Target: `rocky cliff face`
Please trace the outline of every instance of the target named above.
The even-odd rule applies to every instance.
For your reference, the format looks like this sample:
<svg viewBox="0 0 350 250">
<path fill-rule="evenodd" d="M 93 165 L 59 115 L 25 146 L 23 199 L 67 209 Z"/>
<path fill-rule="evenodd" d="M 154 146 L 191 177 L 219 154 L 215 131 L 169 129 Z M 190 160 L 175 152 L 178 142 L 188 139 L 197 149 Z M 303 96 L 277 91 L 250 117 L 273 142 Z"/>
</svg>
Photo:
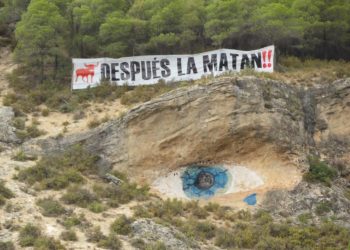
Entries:
<svg viewBox="0 0 350 250">
<path fill-rule="evenodd" d="M 14 117 L 14 113 L 11 107 L 0 107 L 0 146 L 6 147 L 5 146 L 7 145 L 17 143 L 20 141 L 17 137 L 15 133 L 15 129 L 12 125 L 12 121 Z"/>
<path fill-rule="evenodd" d="M 293 189 L 301 180 L 302 172 L 307 169 L 306 159 L 310 152 L 332 160 L 343 161 L 346 173 L 350 159 L 350 79 L 340 80 L 322 88 L 312 89 L 302 89 L 271 80 L 265 80 L 252 77 L 222 77 L 207 85 L 198 85 L 173 91 L 134 108 L 118 119 L 106 123 L 97 128 L 87 132 L 60 138 L 40 139 L 27 142 L 22 146 L 26 153 L 39 154 L 56 152 L 76 143 L 82 143 L 90 150 L 96 152 L 115 169 L 126 171 L 131 178 L 144 182 L 152 183 L 157 177 L 183 166 L 195 163 L 220 163 L 237 164 L 249 167 L 263 177 L 265 184 L 256 191 L 262 193 L 276 189 Z"/>
</svg>

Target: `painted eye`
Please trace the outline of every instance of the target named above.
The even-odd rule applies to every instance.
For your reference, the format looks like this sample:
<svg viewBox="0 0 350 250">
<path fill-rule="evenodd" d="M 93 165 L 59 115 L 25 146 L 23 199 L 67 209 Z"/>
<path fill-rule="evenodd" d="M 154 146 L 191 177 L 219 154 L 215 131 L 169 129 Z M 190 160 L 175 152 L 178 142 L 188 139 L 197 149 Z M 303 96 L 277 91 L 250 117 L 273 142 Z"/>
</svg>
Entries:
<svg viewBox="0 0 350 250">
<path fill-rule="evenodd" d="M 242 166 L 219 165 L 207 166 L 192 165 L 187 167 L 171 172 L 165 176 L 159 178 L 154 182 L 152 186 L 161 193 L 169 197 L 191 199 L 209 199 L 217 197 L 222 197 L 228 194 L 237 193 L 245 193 L 264 184 L 263 179 L 254 171 Z M 252 193 L 242 200 L 249 205 L 254 205 L 256 202 L 256 194 Z"/>
</svg>

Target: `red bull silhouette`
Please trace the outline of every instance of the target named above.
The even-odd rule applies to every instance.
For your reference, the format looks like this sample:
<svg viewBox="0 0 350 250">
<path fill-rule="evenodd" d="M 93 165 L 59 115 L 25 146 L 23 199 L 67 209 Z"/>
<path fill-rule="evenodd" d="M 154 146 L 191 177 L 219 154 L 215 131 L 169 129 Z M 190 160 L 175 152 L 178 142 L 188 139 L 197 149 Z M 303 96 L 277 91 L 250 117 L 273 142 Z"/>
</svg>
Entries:
<svg viewBox="0 0 350 250">
<path fill-rule="evenodd" d="M 81 76 L 83 82 L 85 82 L 89 83 L 89 77 L 90 75 L 90 80 L 91 84 L 93 82 L 93 78 L 95 73 L 95 67 L 98 67 L 99 63 L 95 64 L 84 64 L 85 66 L 85 68 L 80 68 L 76 69 L 75 74 L 76 72 L 76 77 L 75 82 L 77 82 L 78 78 Z M 86 81 L 84 80 L 85 78 L 86 80 Z"/>
</svg>

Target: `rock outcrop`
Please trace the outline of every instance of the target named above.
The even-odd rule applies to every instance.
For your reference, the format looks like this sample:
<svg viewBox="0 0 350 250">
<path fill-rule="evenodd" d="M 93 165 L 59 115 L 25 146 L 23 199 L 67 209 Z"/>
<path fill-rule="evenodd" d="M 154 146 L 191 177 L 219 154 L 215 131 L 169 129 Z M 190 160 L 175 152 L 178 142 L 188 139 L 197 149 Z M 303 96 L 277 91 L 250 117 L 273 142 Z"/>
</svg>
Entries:
<svg viewBox="0 0 350 250">
<path fill-rule="evenodd" d="M 166 249 L 172 250 L 185 249 L 183 250 L 190 249 L 201 249 L 188 239 L 180 232 L 176 229 L 158 224 L 153 221 L 149 219 L 139 219 L 131 224 L 133 235 L 135 239 L 142 239 L 145 243 L 149 244 L 153 244 L 157 242 L 163 243 L 166 247 Z"/>
<path fill-rule="evenodd" d="M 11 144 L 20 142 L 15 133 L 15 129 L 12 124 L 12 121 L 14 117 L 14 113 L 11 107 L 0 107 L 0 145 Z"/>
<path fill-rule="evenodd" d="M 261 79 L 253 77 L 221 77 L 206 85 L 197 85 L 187 88 L 180 88 L 133 108 L 122 117 L 104 124 L 90 131 L 59 138 L 41 139 L 31 140 L 23 145 L 24 151 L 31 154 L 42 154 L 58 152 L 76 143 L 82 143 L 89 150 L 98 154 L 114 168 L 125 172 L 132 178 L 141 182 L 151 183 L 158 177 L 180 167 L 195 163 L 229 163 L 247 166 L 263 177 L 265 184 L 256 192 L 265 193 L 270 190 L 279 189 L 292 190 L 301 182 L 302 173 L 308 168 L 307 159 L 308 154 L 318 154 L 326 159 L 341 161 L 346 173 L 350 160 L 350 79 L 339 80 L 321 88 L 304 89 L 268 79 Z"/>
</svg>

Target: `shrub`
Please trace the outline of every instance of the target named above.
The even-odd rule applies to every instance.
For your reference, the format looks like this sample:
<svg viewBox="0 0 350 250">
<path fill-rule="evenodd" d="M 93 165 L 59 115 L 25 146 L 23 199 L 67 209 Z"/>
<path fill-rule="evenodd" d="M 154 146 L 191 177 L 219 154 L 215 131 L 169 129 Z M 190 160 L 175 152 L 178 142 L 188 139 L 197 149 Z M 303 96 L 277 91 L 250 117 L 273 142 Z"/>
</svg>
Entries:
<svg viewBox="0 0 350 250">
<path fill-rule="evenodd" d="M 159 241 L 155 241 L 157 242 L 147 244 L 145 248 L 145 250 L 165 250 L 167 249 L 165 244 L 163 243 L 165 242 Z"/>
<path fill-rule="evenodd" d="M 200 219 L 204 219 L 209 215 L 205 208 L 203 208 L 199 206 L 197 207 L 196 208 L 192 210 L 192 215 L 197 218 Z"/>
<path fill-rule="evenodd" d="M 96 202 L 92 202 L 88 207 L 89 210 L 95 213 L 100 213 L 106 210 L 106 208 L 102 203 L 95 201 Z"/>
<path fill-rule="evenodd" d="M 87 230 L 85 234 L 88 242 L 92 242 L 96 243 L 101 241 L 102 240 L 106 239 L 106 237 L 101 231 L 100 227 L 96 226 L 96 227 L 91 228 Z"/>
<path fill-rule="evenodd" d="M 118 234 L 124 235 L 128 235 L 131 231 L 131 226 L 132 220 L 128 218 L 124 215 L 122 215 L 113 222 L 110 228 L 111 231 Z"/>
<path fill-rule="evenodd" d="M 223 248 L 228 249 L 233 248 L 236 246 L 235 242 L 234 235 L 232 232 L 224 230 L 220 230 L 216 235 L 215 241 L 215 245 L 220 247 Z"/>
<path fill-rule="evenodd" d="M 71 230 L 67 230 L 67 231 L 62 232 L 60 236 L 61 239 L 65 241 L 77 241 L 77 237 L 75 231 Z"/>
<path fill-rule="evenodd" d="M 300 214 L 298 217 L 298 219 L 301 223 L 306 224 L 307 224 L 310 219 L 312 219 L 312 214 L 310 213 L 303 213 L 305 214 Z"/>
<path fill-rule="evenodd" d="M 5 198 L 8 199 L 13 198 L 14 196 L 14 195 L 12 191 L 6 187 L 5 186 L 4 182 L 2 181 L 0 181 L 0 195 Z"/>
<path fill-rule="evenodd" d="M 57 201 L 51 198 L 44 198 L 46 199 L 41 199 L 36 202 L 36 203 L 40 208 L 41 206 L 41 213 L 45 216 L 49 217 L 53 217 L 61 215 L 65 213 L 66 213 L 66 211 L 64 207 Z"/>
<path fill-rule="evenodd" d="M 331 202 L 327 201 L 323 201 L 321 202 L 316 206 L 316 210 L 315 211 L 317 215 L 325 215 L 325 214 L 330 212 L 332 210 L 332 206 Z"/>
<path fill-rule="evenodd" d="M 28 224 L 20 230 L 19 237 L 19 245 L 23 247 L 34 246 L 35 241 L 41 236 L 41 230 L 37 227 L 31 224 Z"/>
<path fill-rule="evenodd" d="M 256 244 L 255 249 L 264 250 L 279 250 L 290 249 L 287 245 L 285 240 L 280 238 L 276 238 L 268 236 L 266 237 L 264 237 Z"/>
<path fill-rule="evenodd" d="M 5 186 L 4 182 L 2 181 L 0 181 L 0 206 L 2 206 L 6 204 L 6 199 L 9 199 L 14 197 L 14 195 L 12 191 L 6 187 Z"/>
<path fill-rule="evenodd" d="M 209 212 L 214 212 L 218 210 L 220 206 L 219 204 L 210 202 L 204 206 L 204 210 L 205 209 Z"/>
<path fill-rule="evenodd" d="M 325 184 L 329 187 L 331 185 L 331 181 L 337 176 L 337 174 L 336 170 L 331 168 L 324 162 L 315 157 L 310 157 L 309 160 L 310 167 L 308 172 L 304 175 L 304 179 L 309 182 L 320 182 Z"/>
<path fill-rule="evenodd" d="M 17 117 L 13 119 L 12 124 L 16 129 L 20 130 L 24 130 L 25 128 L 25 120 L 23 118 Z"/>
<path fill-rule="evenodd" d="M 15 247 L 13 243 L 9 241 L 5 242 L 0 241 L 0 249 L 3 250 L 15 250 Z"/>
<path fill-rule="evenodd" d="M 202 222 L 198 222 L 198 221 L 193 219 L 189 219 L 188 221 L 181 226 L 180 225 L 180 230 L 188 237 L 190 238 L 194 238 L 198 240 L 202 240 L 203 241 L 212 239 L 215 235 L 216 231 L 216 226 L 207 221 Z"/>
<path fill-rule="evenodd" d="M 139 188 L 136 184 L 130 182 L 125 178 L 122 183 L 118 186 L 107 184 L 98 184 L 93 186 L 93 190 L 98 197 L 105 199 L 107 199 L 107 203 L 112 207 L 116 207 L 120 204 L 124 204 L 130 202 L 131 200 L 135 200 L 142 201 L 147 199 L 149 190 L 148 186 L 144 186 Z M 124 178 L 123 175 L 120 179 Z"/>
<path fill-rule="evenodd" d="M 36 124 L 31 124 L 30 126 L 26 127 L 23 129 L 19 129 L 15 131 L 16 135 L 19 139 L 24 140 L 32 138 L 35 138 L 45 134 L 45 132 L 39 129 L 38 128 Z"/>
<path fill-rule="evenodd" d="M 171 90 L 174 89 L 175 85 L 168 85 L 164 83 L 159 83 L 154 85 L 148 86 L 138 86 L 133 89 L 135 90 L 125 93 L 121 98 L 121 103 L 125 105 L 131 105 L 136 103 L 145 102 L 150 100 L 155 97 Z"/>
<path fill-rule="evenodd" d="M 42 109 L 41 111 L 41 115 L 45 117 L 49 116 L 50 112 L 50 110 L 48 109 Z"/>
<path fill-rule="evenodd" d="M 6 204 L 6 200 L 1 194 L 0 197 L 0 207 Z"/>
<path fill-rule="evenodd" d="M 26 161 L 30 160 L 32 161 L 38 159 L 34 156 L 28 156 L 21 150 L 17 152 L 12 158 L 13 160 L 20 161 Z"/>
<path fill-rule="evenodd" d="M 90 120 L 88 123 L 88 128 L 90 128 L 90 129 L 98 127 L 101 123 L 101 121 L 97 119 L 93 119 L 95 120 Z"/>
<path fill-rule="evenodd" d="M 74 186 L 67 189 L 66 193 L 62 196 L 62 200 L 67 204 L 74 205 L 85 208 L 90 204 L 98 201 L 97 197 L 87 189 L 81 188 L 77 186 Z"/>
<path fill-rule="evenodd" d="M 61 223 L 65 228 L 69 229 L 75 226 L 82 225 L 82 220 L 83 222 L 85 218 L 79 217 L 73 214 L 74 215 L 69 216 L 65 218 L 64 219 Z"/>
<path fill-rule="evenodd" d="M 53 189 L 58 190 L 67 187 L 71 183 L 83 183 L 84 180 L 80 173 L 85 174 L 97 174 L 97 169 L 96 164 L 98 157 L 89 153 L 83 149 L 83 147 L 79 145 L 74 145 L 63 152 L 59 154 L 44 156 L 35 166 L 21 170 L 18 174 L 18 179 L 32 185 L 37 182 L 39 182 L 42 189 Z"/>
<path fill-rule="evenodd" d="M 122 249 L 122 244 L 118 237 L 114 234 L 110 234 L 107 238 L 103 239 L 98 242 L 98 247 L 100 247 L 112 250 L 117 250 Z"/>
<path fill-rule="evenodd" d="M 146 245 L 145 241 L 140 238 L 135 238 L 131 240 L 131 245 L 137 249 L 145 249 Z"/>
<path fill-rule="evenodd" d="M 247 225 L 243 228 L 237 228 L 234 230 L 234 234 L 235 244 L 240 248 L 249 248 L 247 249 L 253 248 L 258 241 L 258 239 L 257 234 L 258 236 L 260 232 L 261 234 L 261 229 L 254 227 L 250 225 Z"/>
<path fill-rule="evenodd" d="M 54 250 L 65 250 L 66 248 L 58 241 L 51 237 L 40 237 L 35 241 L 34 248 L 36 250 L 49 250 L 47 249 Z"/>
<path fill-rule="evenodd" d="M 260 225 L 263 225 L 271 223 L 273 220 L 271 216 L 268 212 L 263 210 L 259 210 L 255 215 L 256 223 Z"/>
</svg>

